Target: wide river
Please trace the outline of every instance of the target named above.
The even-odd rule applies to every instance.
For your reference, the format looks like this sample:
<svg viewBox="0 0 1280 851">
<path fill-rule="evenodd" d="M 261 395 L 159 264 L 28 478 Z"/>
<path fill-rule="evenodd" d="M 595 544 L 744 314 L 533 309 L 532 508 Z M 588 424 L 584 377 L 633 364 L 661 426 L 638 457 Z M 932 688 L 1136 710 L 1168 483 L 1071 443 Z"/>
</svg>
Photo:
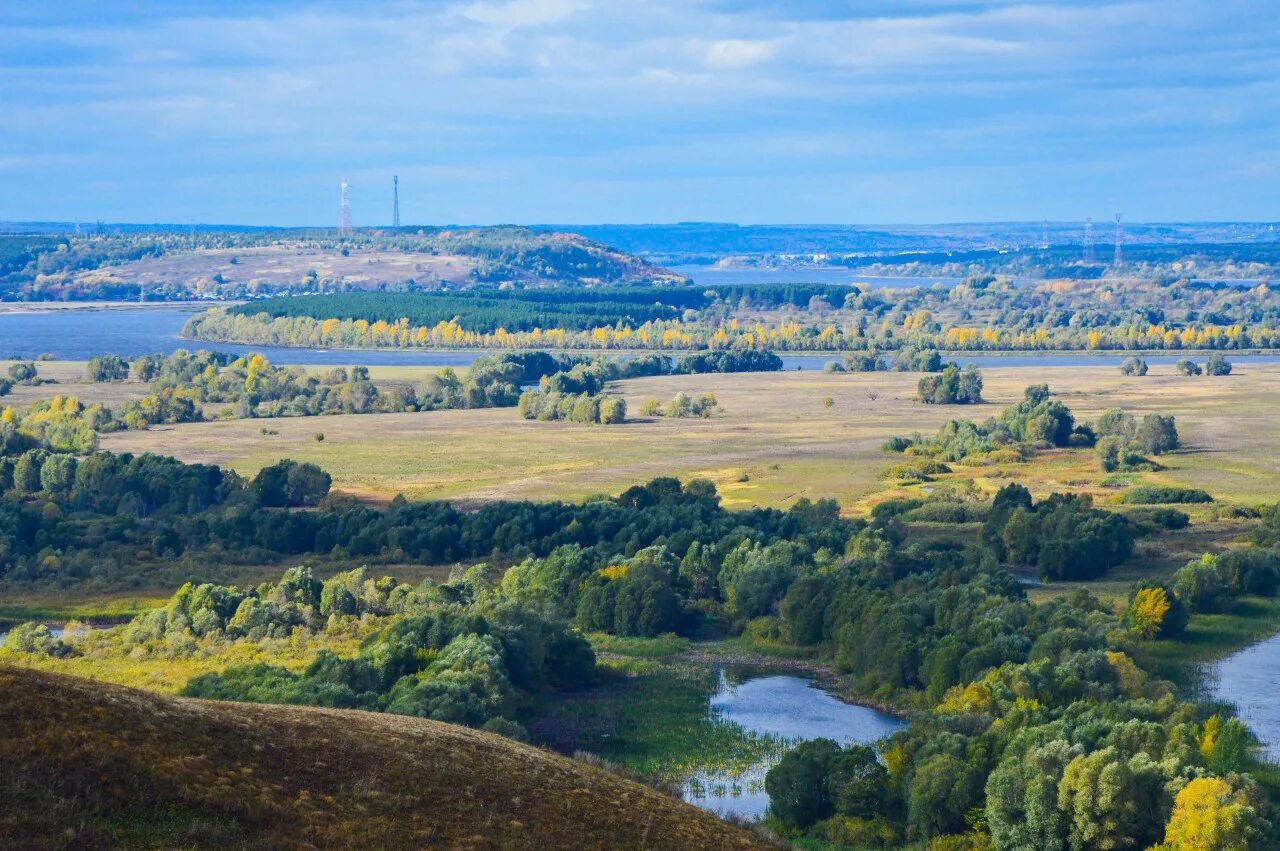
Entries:
<svg viewBox="0 0 1280 851">
<path fill-rule="evenodd" d="M 420 364 L 466 366 L 480 355 L 481 351 L 396 350 L 329 350 L 202 343 L 179 337 L 184 323 L 195 311 L 192 307 L 122 307 L 105 310 L 69 309 L 0 313 L 0 359 L 15 357 L 31 360 L 46 352 L 61 360 L 85 360 L 107 352 L 130 358 L 152 353 L 169 353 L 180 348 L 212 348 L 239 353 L 259 352 L 277 364 L 364 365 L 411 365 Z M 962 364 L 972 363 L 980 367 L 1118 366 L 1127 355 L 1123 353 L 1067 353 L 1059 354 L 991 355 L 958 355 L 953 358 Z M 783 355 L 786 370 L 820 370 L 839 355 Z M 1280 363 L 1280 355 L 1231 355 L 1233 360 L 1247 360 L 1251 363 Z M 1168 364 L 1180 359 L 1181 355 L 1146 356 L 1150 364 Z"/>
<path fill-rule="evenodd" d="M 720 671 L 720 686 L 710 702 L 710 711 L 722 719 L 736 724 L 749 732 L 776 740 L 780 748 L 810 739 L 828 738 L 842 744 L 876 742 L 904 726 L 904 722 L 868 707 L 844 703 L 816 686 L 807 677 L 785 674 L 768 674 Z M 683 794 L 687 801 L 721 815 L 736 815 L 753 819 L 763 816 L 768 805 L 768 795 L 764 788 L 765 775 L 778 756 L 771 756 L 740 772 L 698 772 L 684 785 Z"/>
</svg>

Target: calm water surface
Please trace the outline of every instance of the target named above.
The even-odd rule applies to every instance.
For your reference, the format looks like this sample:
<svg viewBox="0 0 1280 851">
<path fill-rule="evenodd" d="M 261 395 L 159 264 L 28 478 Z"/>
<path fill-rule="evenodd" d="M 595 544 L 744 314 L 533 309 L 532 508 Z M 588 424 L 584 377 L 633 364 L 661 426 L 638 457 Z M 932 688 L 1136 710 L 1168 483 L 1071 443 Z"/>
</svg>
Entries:
<svg viewBox="0 0 1280 851">
<path fill-rule="evenodd" d="M 904 722 L 871 708 L 845 703 L 813 685 L 809 678 L 793 675 L 755 675 L 721 671 L 720 688 L 711 700 L 711 711 L 752 733 L 776 739 L 779 745 L 776 754 L 742 772 L 699 772 L 684 785 L 684 798 L 698 806 L 721 815 L 733 814 L 751 818 L 763 817 L 768 804 L 768 796 L 764 789 L 764 777 L 786 746 L 808 739 L 829 738 L 842 744 L 875 742 L 902 727 Z"/>
<path fill-rule="evenodd" d="M 1280 702 L 1277 698 L 1277 692 L 1280 688 L 1280 633 L 1228 657 L 1214 666 L 1211 672 L 1212 689 L 1214 698 L 1235 704 L 1239 716 L 1261 741 L 1265 758 L 1280 764 Z"/>
<path fill-rule="evenodd" d="M 47 352 L 62 360 L 84 360 L 109 352 L 130 358 L 157 352 L 167 354 L 177 349 L 213 348 L 236 353 L 259 352 L 276 364 L 367 365 L 437 365 L 466 366 L 483 353 L 478 351 L 394 350 L 326 350 L 205 343 L 182 339 L 179 335 L 184 322 L 195 312 L 191 307 L 157 307 L 101 310 L 54 310 L 31 313 L 0 313 L 0 359 L 12 356 L 31 359 Z M 998 355 L 955 355 L 949 359 L 981 367 L 1118 366 L 1128 354 L 1051 353 L 1002 356 Z M 818 355 L 782 355 L 785 370 L 822 370 L 826 364 L 843 356 L 834 354 Z M 1228 355 L 1230 360 L 1242 363 L 1280 363 L 1280 355 Z M 1185 355 L 1175 354 L 1144 357 L 1151 364 L 1172 364 Z M 1202 361 L 1204 356 L 1191 356 Z"/>
<path fill-rule="evenodd" d="M 728 268 L 704 265 L 681 265 L 669 267 L 672 271 L 690 278 L 695 284 L 704 286 L 783 283 L 840 284 L 851 285 L 855 283 L 869 284 L 873 287 L 899 288 L 926 287 L 941 284 L 949 287 L 960 283 L 962 279 L 953 277 L 871 276 L 840 268 L 765 269 L 752 267 Z"/>
</svg>

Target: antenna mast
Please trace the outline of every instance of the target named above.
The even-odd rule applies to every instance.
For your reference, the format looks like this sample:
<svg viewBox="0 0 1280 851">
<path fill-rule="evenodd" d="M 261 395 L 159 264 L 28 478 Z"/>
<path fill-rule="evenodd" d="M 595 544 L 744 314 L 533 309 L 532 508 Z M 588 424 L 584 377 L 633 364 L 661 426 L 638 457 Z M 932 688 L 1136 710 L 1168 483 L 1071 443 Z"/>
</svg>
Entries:
<svg viewBox="0 0 1280 851">
<path fill-rule="evenodd" d="M 340 205 L 338 231 L 338 236 L 345 236 L 349 235 L 352 227 L 348 191 L 348 183 L 344 178 L 340 185 Z"/>
<path fill-rule="evenodd" d="M 1115 219 L 1115 228 L 1113 266 L 1118 268 L 1122 262 L 1122 251 L 1121 247 L 1122 239 L 1122 233 L 1121 214 L 1116 212 Z"/>
<path fill-rule="evenodd" d="M 1093 222 L 1092 217 L 1086 218 L 1084 231 L 1083 258 L 1085 263 L 1094 263 Z"/>
<path fill-rule="evenodd" d="M 393 228 L 400 229 L 400 212 L 398 192 L 398 175 L 393 175 Z"/>
</svg>

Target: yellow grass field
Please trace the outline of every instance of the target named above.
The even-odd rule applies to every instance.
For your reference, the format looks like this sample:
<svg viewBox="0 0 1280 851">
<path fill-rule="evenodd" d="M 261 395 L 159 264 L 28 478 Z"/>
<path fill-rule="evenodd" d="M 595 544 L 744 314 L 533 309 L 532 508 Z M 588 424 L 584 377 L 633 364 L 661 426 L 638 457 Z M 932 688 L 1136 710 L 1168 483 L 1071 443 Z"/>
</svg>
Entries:
<svg viewBox="0 0 1280 851">
<path fill-rule="evenodd" d="M 1139 416 L 1150 411 L 1175 414 L 1186 450 L 1161 458 L 1168 470 L 1145 476 L 1150 481 L 1202 487 L 1221 499 L 1249 504 L 1280 499 L 1280 365 L 1242 365 L 1223 379 L 1175 377 L 1170 366 L 1156 366 L 1147 377 L 1124 377 L 1113 367 L 1000 368 L 984 370 L 987 404 L 980 406 L 927 406 L 913 400 L 917 375 L 889 373 L 839 375 L 814 372 L 660 377 L 619 382 L 614 389 L 627 398 L 632 420 L 619 427 L 525 421 L 512 409 L 212 422 L 106 435 L 102 447 L 115 451 L 158 451 L 187 460 L 224 464 L 246 475 L 283 457 L 317 463 L 334 475 L 335 488 L 367 499 L 386 500 L 401 492 L 410 499 L 448 498 L 471 502 L 515 498 L 540 500 L 614 493 L 658 475 L 701 476 L 714 480 L 730 506 L 787 506 L 800 497 L 834 497 L 854 512 L 888 492 L 878 474 L 892 461 L 879 447 L 890 435 L 933 431 L 948 418 L 988 418 L 1019 399 L 1026 384 L 1044 381 L 1082 420 L 1092 420 L 1105 408 L 1119 406 Z M 1033 463 L 957 470 L 991 491 L 1014 477 L 1040 495 L 1052 489 L 1099 490 L 1092 452 L 1062 452 L 1041 455 Z M 667 400 L 678 391 L 715 393 L 723 410 L 709 419 L 663 419 L 636 416 L 645 399 Z M 411 380 L 434 368 L 398 368 L 374 376 L 383 380 Z"/>
</svg>

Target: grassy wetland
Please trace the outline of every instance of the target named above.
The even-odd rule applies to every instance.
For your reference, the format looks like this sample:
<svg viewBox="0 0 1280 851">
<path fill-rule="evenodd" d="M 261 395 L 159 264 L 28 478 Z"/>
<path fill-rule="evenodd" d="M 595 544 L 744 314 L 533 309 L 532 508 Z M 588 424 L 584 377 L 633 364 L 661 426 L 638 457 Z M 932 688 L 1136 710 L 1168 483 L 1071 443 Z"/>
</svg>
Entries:
<svg viewBox="0 0 1280 851">
<path fill-rule="evenodd" d="M 637 416 L 615 429 L 521 420 L 500 409 L 313 419 L 243 420 L 192 424 L 104 436 L 103 447 L 113 451 L 160 452 L 194 462 L 218 463 L 248 475 L 281 457 L 317 463 L 334 476 L 334 488 L 364 498 L 386 501 L 401 493 L 412 499 L 578 499 L 598 493 L 613 493 L 661 473 L 713 480 L 728 506 L 788 506 L 800 498 L 833 497 L 855 513 L 892 493 L 879 477 L 887 462 L 880 446 L 892 435 L 931 431 L 957 415 L 982 419 L 1021 397 L 1027 383 L 1043 382 L 1082 419 L 1093 419 L 1105 409 L 1118 406 L 1137 415 L 1157 411 L 1175 414 L 1186 448 L 1165 460 L 1166 470 L 1137 478 L 1203 488 L 1222 499 L 1253 504 L 1280 499 L 1280 424 L 1270 413 L 1280 401 L 1280 365 L 1250 364 L 1243 358 L 1229 377 L 1196 379 L 1175 375 L 1171 366 L 1153 366 L 1145 377 L 1122 376 L 1113 366 L 984 369 L 986 405 L 965 411 L 921 404 L 915 398 L 916 375 L 908 373 L 827 374 L 809 371 L 644 378 L 619 382 L 615 388 L 636 412 L 647 399 L 669 400 L 676 393 L 714 393 L 720 408 L 706 419 L 671 419 Z M 1106 497 L 1090 454 L 1066 452 L 1039 457 L 1036 463 L 967 469 L 957 473 L 991 492 L 1014 477 L 1038 495 L 1067 488 Z M 429 367 L 371 368 L 374 380 L 411 380 L 435 371 Z M 264 437 L 263 426 L 278 432 Z"/>
<path fill-rule="evenodd" d="M 1274 554 L 1280 427 L 1268 413 L 1280 403 L 1280 366 L 1238 358 L 1230 375 L 1196 377 L 1159 363 L 1140 377 L 1103 365 L 983 368 L 980 404 L 925 404 L 920 373 L 779 371 L 610 377 L 605 366 L 524 356 L 461 369 L 425 364 L 335 370 L 332 366 L 274 367 L 259 358 L 171 358 L 147 367 L 40 361 L 37 381 L 13 385 L 10 421 L 50 444 L 8 463 L 14 534 L 0 611 L 11 632 L 0 661 L 46 675 L 72 675 L 176 697 L 325 707 L 434 718 L 524 741 L 657 787 L 715 812 L 762 820 L 784 838 L 816 847 L 925 847 L 932 837 L 985 847 L 1014 816 L 985 790 L 1017 767 L 1019 747 L 994 717 L 1031 731 L 1083 712 L 1105 726 L 1113 704 L 1149 718 L 1161 741 L 1185 737 L 1196 746 L 1154 769 L 1110 746 L 1094 752 L 1178 790 L 1210 771 L 1267 813 L 1280 789 L 1227 709 L 1204 702 L 1203 667 L 1276 629 L 1280 566 Z M 557 370 L 536 393 L 622 400 L 626 418 L 608 425 L 528 416 L 513 394 L 540 358 Z M 853 762 L 872 785 L 811 817 L 796 809 L 816 781 L 795 779 Z M 1177 811 L 1173 792 L 1128 831 L 1154 837 Z M 834 694 L 861 705 L 797 728 L 792 721 Z M 1147 450 L 1149 419 L 1167 418 L 1176 441 Z M 1128 453 L 1106 468 L 1100 446 L 1124 433 Z M 99 831 L 184 829 L 178 826 L 98 824 Z M 56 440 L 96 445 L 96 454 L 57 451 Z M 939 793 L 936 772 L 971 778 Z M 972 445 L 947 443 L 948 434 L 988 435 Z M 117 380 L 90 381 L 85 374 L 110 369 Z M 984 809 L 994 828 L 967 820 Z"/>
</svg>

